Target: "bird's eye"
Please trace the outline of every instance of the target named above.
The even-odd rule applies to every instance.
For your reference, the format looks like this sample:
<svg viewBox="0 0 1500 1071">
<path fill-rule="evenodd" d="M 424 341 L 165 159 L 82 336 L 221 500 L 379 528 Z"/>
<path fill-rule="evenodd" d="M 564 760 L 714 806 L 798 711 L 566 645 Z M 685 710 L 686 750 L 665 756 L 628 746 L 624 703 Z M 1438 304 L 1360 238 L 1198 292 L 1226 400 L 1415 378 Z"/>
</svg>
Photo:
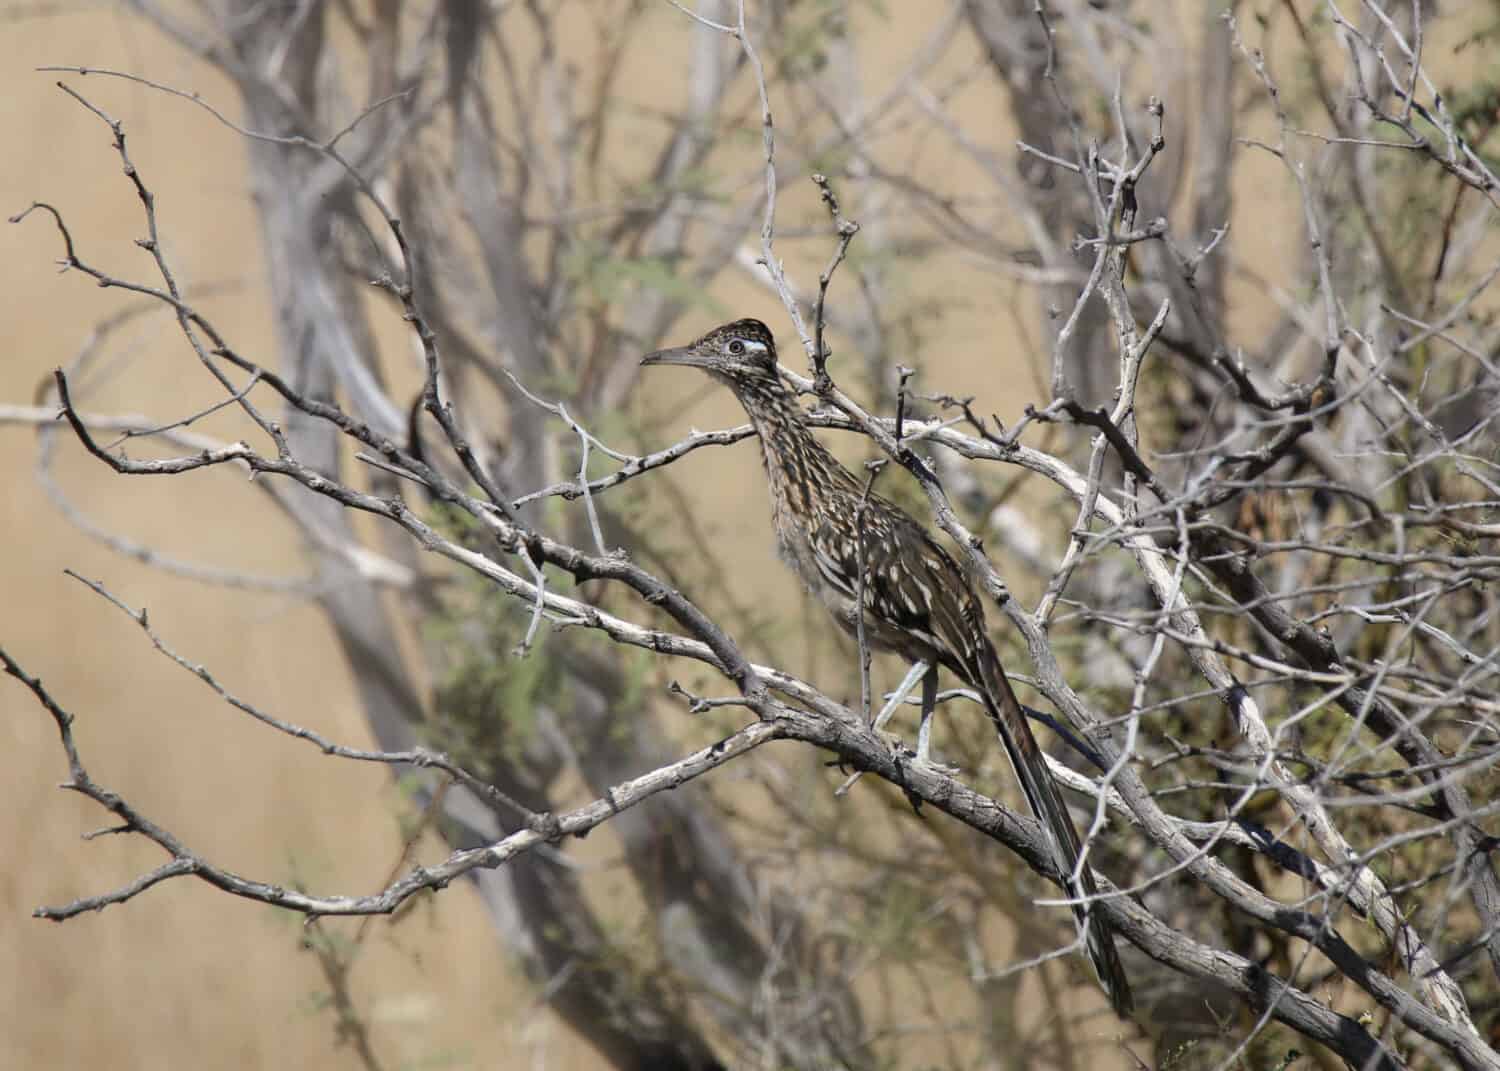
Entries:
<svg viewBox="0 0 1500 1071">
<path fill-rule="evenodd" d="M 739 356 L 744 354 L 746 350 L 745 343 L 741 340 L 735 339 L 728 343 L 728 352 L 732 355 Z"/>
</svg>

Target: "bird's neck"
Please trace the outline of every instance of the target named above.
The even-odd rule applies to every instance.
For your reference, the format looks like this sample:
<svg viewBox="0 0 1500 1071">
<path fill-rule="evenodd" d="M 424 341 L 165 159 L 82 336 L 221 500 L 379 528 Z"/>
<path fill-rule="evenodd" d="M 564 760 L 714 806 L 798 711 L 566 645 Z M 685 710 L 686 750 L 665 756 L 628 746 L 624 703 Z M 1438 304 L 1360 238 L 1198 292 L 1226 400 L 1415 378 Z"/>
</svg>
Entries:
<svg viewBox="0 0 1500 1071">
<path fill-rule="evenodd" d="M 779 381 L 736 385 L 736 392 L 758 435 L 774 502 L 783 497 L 798 515 L 806 516 L 816 514 L 820 503 L 830 491 L 853 484 L 853 477 L 813 435 L 793 393 Z"/>
</svg>

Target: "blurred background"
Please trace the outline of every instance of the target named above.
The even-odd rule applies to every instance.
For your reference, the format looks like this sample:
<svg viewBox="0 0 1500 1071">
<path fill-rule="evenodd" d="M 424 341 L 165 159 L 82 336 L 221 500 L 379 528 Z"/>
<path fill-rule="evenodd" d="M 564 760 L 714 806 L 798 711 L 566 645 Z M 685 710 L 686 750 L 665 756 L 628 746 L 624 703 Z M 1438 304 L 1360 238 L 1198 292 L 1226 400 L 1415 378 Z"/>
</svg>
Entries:
<svg viewBox="0 0 1500 1071">
<path fill-rule="evenodd" d="M 400 261 L 379 216 L 325 156 L 244 136 L 184 96 L 74 66 L 125 72 L 200 99 L 250 131 L 325 140 L 363 115 L 339 148 L 404 222 L 462 426 L 506 487 L 520 495 L 577 475 L 578 436 L 514 385 L 557 401 L 608 445 L 634 455 L 743 418 L 730 395 L 683 371 L 635 378 L 639 355 L 740 315 L 771 323 L 788 367 L 805 371 L 805 354 L 756 260 L 765 187 L 757 88 L 737 42 L 662 2 L 10 4 L 0 9 L 0 207 L 8 217 L 41 200 L 62 213 L 80 259 L 113 276 L 160 287 L 141 206 L 105 124 L 56 84 L 60 81 L 123 124 L 129 156 L 154 195 L 160 247 L 184 296 L 237 352 L 404 442 L 424 365 L 398 304 L 368 282 Z M 1068 940 L 1066 913 L 1030 905 L 1047 888 L 996 846 L 869 778 L 835 801 L 844 774 L 807 746 L 781 743 L 629 813 L 592 835 L 414 902 L 396 917 L 317 924 L 180 879 L 62 924 L 29 913 L 116 888 L 164 861 L 138 836 L 79 837 L 109 823 L 97 805 L 56 787 L 67 771 L 53 724 L 27 691 L 8 678 L 0 687 L 5 752 L 0 883 L 0 1055 L 7 1066 L 642 1067 L 1052 1067 L 1211 1066 L 1256 1017 L 1128 952 L 1144 1001 L 1139 1024 L 1117 1022 L 1073 957 L 1015 976 L 998 969 Z M 356 748 L 440 747 L 533 808 L 564 810 L 742 724 L 733 710 L 689 717 L 666 683 L 717 696 L 731 689 L 701 664 L 659 660 L 551 628 L 518 660 L 528 607 L 420 553 L 402 534 L 221 467 L 163 479 L 115 476 L 58 426 L 51 370 L 67 366 L 80 410 L 133 428 L 182 419 L 225 397 L 162 304 L 57 269 L 63 243 L 49 216 L 0 228 L 0 308 L 11 346 L 0 368 L 1 645 L 68 709 L 89 771 L 208 859 L 242 875 L 322 894 L 372 893 L 410 866 L 515 828 L 510 816 L 414 774 L 346 761 L 255 723 L 155 649 L 138 624 L 62 570 L 97 581 L 148 617 L 163 643 L 257 708 Z M 828 295 L 833 376 L 871 411 L 893 415 L 901 365 L 915 368 L 913 410 L 946 415 L 937 394 L 1009 424 L 1052 398 L 1054 340 L 1092 266 L 1091 208 L 1078 180 L 1016 147 L 1076 156 L 1047 71 L 1053 62 L 1085 133 L 1117 157 L 1117 105 L 1138 151 L 1149 138 L 1148 95 L 1165 101 L 1166 152 L 1141 184 L 1141 221 L 1164 217 L 1183 256 L 1201 254 L 1199 311 L 1175 310 L 1140 424 L 1164 455 L 1215 427 L 1214 345 L 1284 382 L 1316 370 L 1317 281 L 1289 168 L 1235 137 L 1277 138 L 1264 88 L 1219 16 L 1230 7 L 1307 125 L 1359 124 L 1339 39 L 1319 3 L 1057 3 L 1055 56 L 1030 5 L 778 0 L 746 6 L 777 118 L 777 248 L 801 297 L 812 297 L 837 240 L 810 173 L 828 173 L 847 215 L 863 225 Z M 699 451 L 598 498 L 604 537 L 713 612 L 750 653 L 857 703 L 853 653 L 776 561 L 754 444 Z M 1473 284 L 1495 244 L 1478 196 L 1456 201 L 1427 170 L 1347 159 L 1311 138 L 1298 144 L 1330 232 L 1341 297 L 1380 287 L 1435 309 Z M 1005 468 L 944 459 L 948 488 L 1024 600 L 1035 602 L 1066 543 L 1077 505 Z M 1426 4 L 1427 53 L 1443 84 L 1494 94 L 1494 4 L 1455 13 Z M 1053 637 L 1089 673 L 1078 689 L 1102 708 L 1128 702 L 1138 648 L 1078 616 Z M 1103 305 L 1086 306 L 1061 363 L 1080 399 L 1108 403 L 1119 365 Z M 397 485 L 258 385 L 253 394 L 313 463 L 384 495 Z M 939 718 L 938 751 L 989 792 L 1017 801 L 980 717 L 970 708 Z M 550 498 L 528 506 L 531 522 L 589 549 L 593 530 L 583 503 Z M 1140 248 L 1128 266 L 1147 322 L 1164 292 L 1167 254 Z M 219 442 L 264 438 L 231 406 L 186 429 Z M 639 621 L 651 612 L 599 584 L 570 593 Z M 1087 462 L 1087 438 L 1048 425 L 1038 444 Z M 1152 906 L 1185 928 L 1216 926 L 1186 899 Z M 403 493 L 450 535 L 474 536 L 408 487 Z M 825 434 L 850 463 L 877 453 L 863 438 Z M 892 472 L 883 491 L 925 512 L 919 493 Z M 1291 1044 L 1272 1035 L 1250 1066 L 1269 1067 Z M 1100 564 L 1086 590 L 1108 592 L 1119 576 Z M 1138 865 L 1136 852 L 1110 844 L 1104 864 Z M 876 680 L 889 687 L 904 667 L 877 659 Z M 705 18 L 733 21 L 733 4 L 705 2 Z M 131 457 L 191 452 L 129 442 Z M 1182 717 L 1220 716 L 1210 695 Z M 1026 663 L 991 613 L 1001 650 Z"/>
</svg>

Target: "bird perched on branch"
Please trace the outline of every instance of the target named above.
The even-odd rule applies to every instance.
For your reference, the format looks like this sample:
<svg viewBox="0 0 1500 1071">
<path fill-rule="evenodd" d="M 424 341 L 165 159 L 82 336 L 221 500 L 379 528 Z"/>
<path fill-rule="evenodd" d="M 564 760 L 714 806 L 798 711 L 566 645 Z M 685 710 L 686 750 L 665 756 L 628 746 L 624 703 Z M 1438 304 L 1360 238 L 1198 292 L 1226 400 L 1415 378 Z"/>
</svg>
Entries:
<svg viewBox="0 0 1500 1071">
<path fill-rule="evenodd" d="M 858 634 L 857 599 L 864 598 L 863 630 L 869 647 L 897 652 L 915 664 L 909 682 L 920 672 L 923 682 L 923 720 L 918 756 L 925 760 L 928 721 L 936 698 L 937 666 L 944 666 L 980 694 L 1029 804 L 1039 822 L 1069 896 L 1083 899 L 1098 891 L 1087 867 L 1074 879 L 1082 845 L 988 635 L 982 607 L 962 569 L 919 523 L 890 501 L 870 492 L 813 436 L 794 394 L 780 376 L 773 335 L 763 322 L 744 318 L 716 328 L 689 345 L 652 352 L 640 364 L 698 367 L 731 389 L 746 410 L 760 441 L 771 493 L 773 523 L 782 556 L 845 630 Z M 1115 1009 L 1123 1016 L 1131 1010 L 1131 995 L 1109 928 L 1092 903 L 1081 903 L 1073 908 L 1092 964 Z"/>
</svg>

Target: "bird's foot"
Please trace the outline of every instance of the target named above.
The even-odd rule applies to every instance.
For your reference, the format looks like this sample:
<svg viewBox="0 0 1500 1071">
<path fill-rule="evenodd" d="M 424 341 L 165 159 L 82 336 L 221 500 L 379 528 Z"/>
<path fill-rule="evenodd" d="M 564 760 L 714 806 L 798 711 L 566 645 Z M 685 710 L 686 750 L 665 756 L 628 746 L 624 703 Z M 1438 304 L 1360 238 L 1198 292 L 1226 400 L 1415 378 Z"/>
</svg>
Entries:
<svg viewBox="0 0 1500 1071">
<path fill-rule="evenodd" d="M 940 762 L 929 757 L 923 760 L 921 756 L 916 756 L 917 760 L 923 762 L 929 767 L 946 776 L 951 777 L 957 777 L 963 772 L 961 767 L 956 765 Z"/>
<path fill-rule="evenodd" d="M 916 753 L 899 735 L 875 728 L 874 735 L 886 747 L 898 764 L 906 762 L 915 757 Z M 854 785 L 863 775 L 863 770 L 850 774 L 835 790 L 834 795 L 840 798 L 848 794 Z"/>
<path fill-rule="evenodd" d="M 915 760 L 949 777 L 957 777 L 962 771 L 961 767 L 941 762 L 934 757 L 930 749 L 924 746 L 928 741 L 921 739 L 916 750 L 913 754 Z"/>
</svg>

